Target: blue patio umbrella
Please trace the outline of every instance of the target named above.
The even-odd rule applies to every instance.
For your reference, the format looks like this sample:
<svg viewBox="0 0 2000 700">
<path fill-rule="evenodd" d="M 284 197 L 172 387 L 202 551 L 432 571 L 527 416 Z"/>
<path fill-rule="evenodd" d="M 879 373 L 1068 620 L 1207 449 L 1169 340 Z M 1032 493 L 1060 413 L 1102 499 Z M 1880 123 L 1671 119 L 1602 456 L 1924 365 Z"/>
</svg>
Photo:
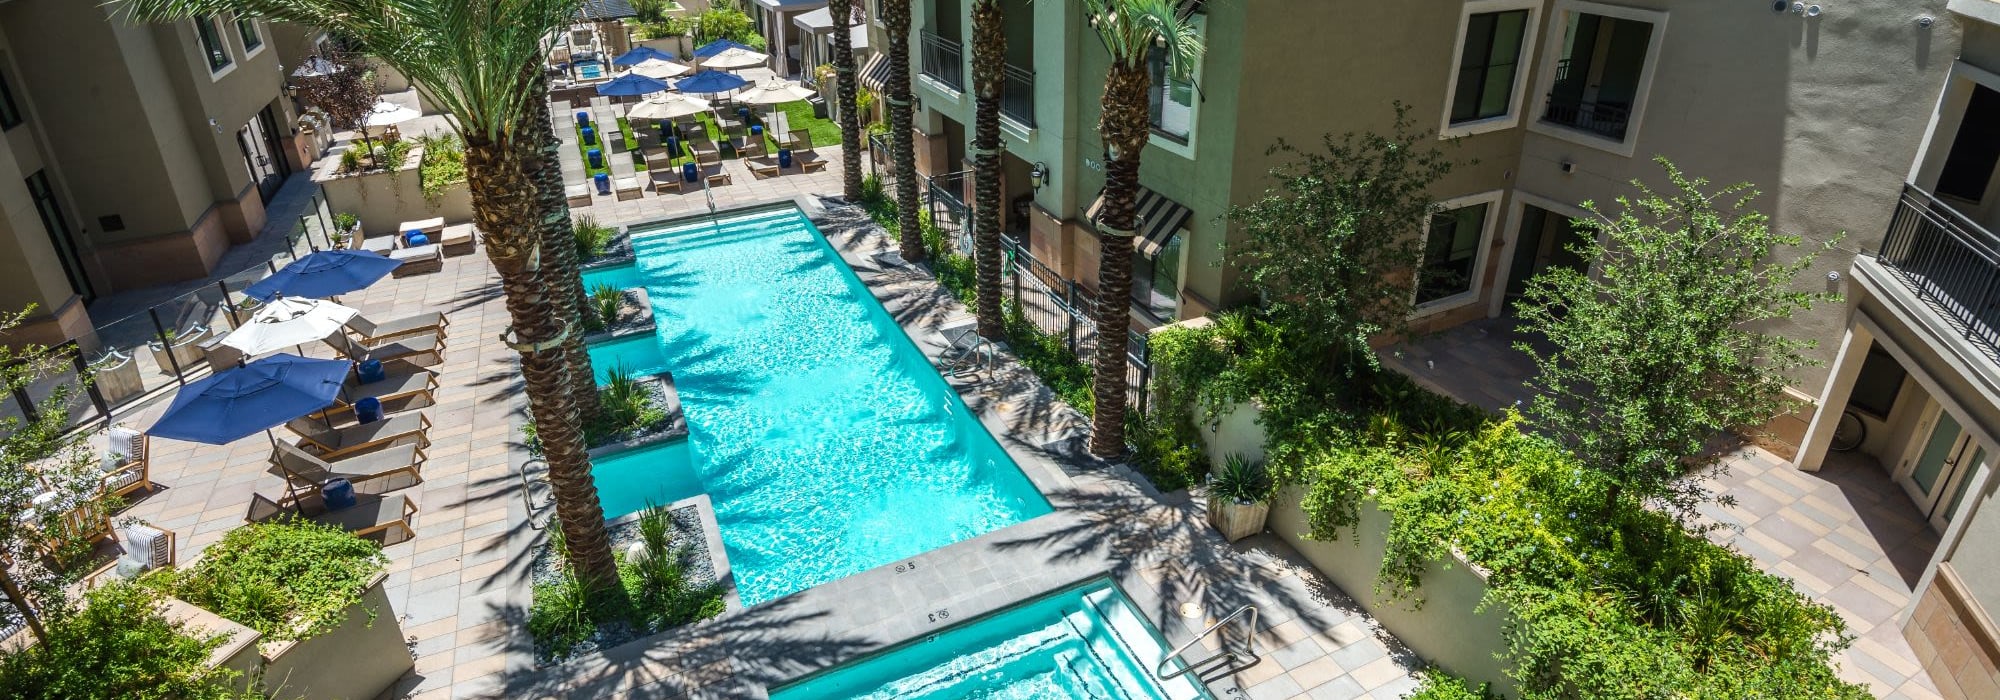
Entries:
<svg viewBox="0 0 2000 700">
<path fill-rule="evenodd" d="M 613 59 L 613 64 L 617 66 L 626 66 L 635 65 L 649 59 L 658 59 L 668 61 L 673 61 L 677 59 L 673 54 L 665 52 L 646 46 L 639 46 Z"/>
<path fill-rule="evenodd" d="M 670 89 L 668 83 L 658 79 L 632 73 L 628 73 L 612 80 L 598 85 L 595 90 L 599 95 L 612 96 L 634 96 L 666 91 Z"/>
<path fill-rule="evenodd" d="M 244 289 L 245 296 L 260 301 L 267 302 L 280 296 L 316 298 L 338 295 L 366 288 L 394 270 L 402 262 L 372 252 L 351 250 L 331 250 L 316 252 L 295 261 Z"/>
<path fill-rule="evenodd" d="M 675 87 L 683 93 L 694 94 L 710 94 L 727 92 L 741 88 L 749 84 L 749 81 L 735 74 L 714 70 L 702 70 L 677 82 Z"/>
<path fill-rule="evenodd" d="M 276 354 L 186 385 L 147 433 L 154 436 L 210 444 L 226 444 L 327 407 L 334 401 L 352 365 L 351 361 L 310 359 L 288 354 Z"/>
<path fill-rule="evenodd" d="M 749 51 L 757 51 L 752 47 L 729 39 L 721 39 L 709 43 L 697 48 L 693 53 L 695 58 L 708 58 L 732 48 L 739 48 Z"/>
</svg>

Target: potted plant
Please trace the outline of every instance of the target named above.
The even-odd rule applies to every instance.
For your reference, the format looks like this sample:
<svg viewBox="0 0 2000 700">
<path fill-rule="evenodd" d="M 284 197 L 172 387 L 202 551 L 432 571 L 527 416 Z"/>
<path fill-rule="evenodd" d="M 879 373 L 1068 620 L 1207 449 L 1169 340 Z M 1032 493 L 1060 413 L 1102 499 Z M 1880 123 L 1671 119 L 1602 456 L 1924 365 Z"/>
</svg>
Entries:
<svg viewBox="0 0 2000 700">
<path fill-rule="evenodd" d="M 335 213 L 334 220 L 333 231 L 328 235 L 335 249 L 350 248 L 350 242 L 358 238 L 360 223 L 356 215 L 345 212 Z"/>
<path fill-rule="evenodd" d="M 124 399 L 144 392 L 145 388 L 135 361 L 128 355 L 112 349 L 89 364 L 93 380 L 106 401 L 114 405 L 118 404 Z"/>
<path fill-rule="evenodd" d="M 1269 502 L 1274 486 L 1260 463 L 1252 463 L 1239 454 L 1228 455 L 1223 465 L 1209 477 L 1207 493 L 1207 517 L 1210 524 L 1223 534 L 1227 540 L 1233 542 L 1257 533 L 1263 530 L 1269 513 Z"/>
<path fill-rule="evenodd" d="M 165 331 L 164 337 L 149 341 L 148 346 L 162 374 L 175 374 L 177 365 L 182 372 L 206 358 L 198 345 L 210 337 L 211 331 L 206 325 L 196 324 L 186 331 L 178 332 L 172 329 Z"/>
</svg>

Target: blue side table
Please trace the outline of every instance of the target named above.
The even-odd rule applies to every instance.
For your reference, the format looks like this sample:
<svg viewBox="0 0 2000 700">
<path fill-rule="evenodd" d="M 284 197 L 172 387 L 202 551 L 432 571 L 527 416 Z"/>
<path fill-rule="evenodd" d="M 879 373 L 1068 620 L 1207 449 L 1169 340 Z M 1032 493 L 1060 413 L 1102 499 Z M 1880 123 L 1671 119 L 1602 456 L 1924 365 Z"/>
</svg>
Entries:
<svg viewBox="0 0 2000 700">
<path fill-rule="evenodd" d="M 587 125 L 591 123 L 591 117 L 590 112 L 581 110 L 576 112 L 575 117 L 575 121 L 580 125 Z"/>
<path fill-rule="evenodd" d="M 587 160 L 592 169 L 600 169 L 604 167 L 603 155 L 600 149 L 593 148 L 586 151 Z"/>
<path fill-rule="evenodd" d="M 610 176 L 608 174 L 601 173 L 594 175 L 593 179 L 596 188 L 599 195 L 609 195 L 612 193 Z"/>
<path fill-rule="evenodd" d="M 693 162 L 683 164 L 682 169 L 682 175 L 685 182 L 695 182 L 699 176 L 699 171 L 698 166 Z"/>
<path fill-rule="evenodd" d="M 793 156 L 790 149 L 780 149 L 777 153 L 777 157 L 780 168 L 787 168 L 792 166 L 793 160 Z"/>
</svg>

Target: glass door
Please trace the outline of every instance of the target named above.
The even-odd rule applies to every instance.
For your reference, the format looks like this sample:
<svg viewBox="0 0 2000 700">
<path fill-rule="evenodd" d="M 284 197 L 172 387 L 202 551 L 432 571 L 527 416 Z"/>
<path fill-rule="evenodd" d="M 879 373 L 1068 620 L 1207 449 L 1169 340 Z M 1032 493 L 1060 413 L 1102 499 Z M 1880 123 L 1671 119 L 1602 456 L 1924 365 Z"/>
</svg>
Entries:
<svg viewBox="0 0 2000 700">
<path fill-rule="evenodd" d="M 1956 510 L 1977 468 L 1986 458 L 1987 453 L 1950 412 L 1938 407 L 1933 427 L 1921 444 L 1921 448 L 1914 462 L 1897 481 L 1906 491 L 1933 526 L 1942 529 Z"/>
</svg>

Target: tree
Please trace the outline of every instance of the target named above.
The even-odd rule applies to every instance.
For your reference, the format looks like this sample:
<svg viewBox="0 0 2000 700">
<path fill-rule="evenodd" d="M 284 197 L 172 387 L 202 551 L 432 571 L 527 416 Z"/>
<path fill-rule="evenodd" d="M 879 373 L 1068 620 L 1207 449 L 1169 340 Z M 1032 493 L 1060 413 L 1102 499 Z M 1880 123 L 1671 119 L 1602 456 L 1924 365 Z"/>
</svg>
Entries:
<svg viewBox="0 0 2000 700">
<path fill-rule="evenodd" d="M 978 334 L 992 340 L 1005 340 L 1005 325 L 1002 317 L 999 218 L 1001 180 L 999 106 L 1004 74 L 1006 43 L 999 0 L 976 0 L 973 7 L 973 83 L 975 95 L 975 136 L 973 146 L 975 177 L 974 261 L 976 266 L 975 307 Z"/>
<path fill-rule="evenodd" d="M 913 111 L 909 50 L 911 19 L 910 0 L 882 0 L 879 5 L 888 40 L 887 108 L 890 124 L 892 154 L 896 179 L 896 199 L 898 206 L 899 238 L 899 252 L 906 261 L 918 261 L 926 257 L 919 215 L 918 177 L 915 170 Z"/>
<path fill-rule="evenodd" d="M 1133 239 L 1135 231 L 1140 159 L 1151 130 L 1149 102 L 1150 60 L 1155 50 L 1163 51 L 1171 72 L 1186 76 L 1204 49 L 1195 25 L 1179 12 L 1180 3 L 1173 0 L 1084 0 L 1085 13 L 1110 54 L 1098 127 L 1106 152 L 1103 203 L 1097 225 L 1101 236 L 1098 291 L 1094 319 L 1096 327 L 1096 350 L 1093 357 L 1095 406 L 1090 450 L 1099 457 L 1114 458 L 1125 452 L 1126 362 L 1124 348 L 1130 322 Z"/>
<path fill-rule="evenodd" d="M 1244 240 L 1229 251 L 1252 286 L 1263 295 L 1270 316 L 1298 346 L 1298 352 L 1342 371 L 1356 361 L 1372 366 L 1376 359 L 1368 340 L 1381 333 L 1401 331 L 1413 306 L 1426 222 L 1439 209 L 1429 188 L 1452 169 L 1454 162 L 1432 145 L 1434 133 L 1414 131 L 1407 106 L 1397 103 L 1392 132 L 1323 136 L 1323 152 L 1307 152 L 1280 139 L 1266 155 L 1284 154 L 1289 161 L 1268 171 L 1277 184 L 1251 205 L 1232 207 L 1227 217 L 1243 226 Z"/>
<path fill-rule="evenodd" d="M 828 8 L 835 22 L 833 41 L 833 60 L 837 106 L 842 139 L 843 197 L 848 203 L 858 202 L 862 194 L 861 154 L 864 147 L 861 137 L 861 119 L 858 95 L 858 79 L 852 47 L 851 26 L 854 14 L 853 0 L 829 0 Z"/>
<path fill-rule="evenodd" d="M 541 39 L 574 20 L 574 0 L 416 0 L 358 5 L 348 0 L 123 0 L 125 11 L 138 21 L 172 21 L 225 12 L 319 27 L 342 36 L 410 77 L 427 99 L 452 115 L 466 146 L 466 164 L 476 223 L 484 233 L 488 257 L 499 274 L 511 325 L 502 335 L 518 354 L 530 411 L 544 455 L 572 570 L 595 590 L 617 594 L 619 581 L 583 438 L 582 423 L 571 388 L 566 337 L 574 331 L 574 317 L 565 318 L 555 297 L 572 293 L 545 263 L 544 223 L 536 168 L 546 167 L 546 144 L 537 137 L 536 103 L 546 98 L 533 89 L 546 58 Z"/>
<path fill-rule="evenodd" d="M 758 32 L 750 16 L 730 3 L 717 3 L 696 17 L 695 26 L 698 42 L 703 43 L 724 39 L 733 40 L 759 50 L 765 47 L 766 41 L 763 35 Z"/>
<path fill-rule="evenodd" d="M 555 135 L 547 100 L 536 99 L 532 103 L 528 126 L 532 136 L 539 144 L 541 159 L 527 161 L 536 187 L 536 202 L 546 276 L 553 291 L 552 298 L 558 315 L 574 325 L 582 323 L 582 313 L 591 308 L 581 281 L 581 253 L 577 248 L 559 156 L 560 149 L 565 147 Z M 564 352 L 568 369 L 568 390 L 580 416 L 586 419 L 600 414 L 601 402 L 594 369 L 581 332 L 570 332 L 564 338 Z M 545 89 L 546 73 L 536 71 L 530 89 L 540 95 Z"/>
<path fill-rule="evenodd" d="M 0 629 L 24 625 L 44 643 L 50 638 L 41 618 L 67 610 L 69 605 L 62 588 L 69 581 L 47 556 L 52 549 L 62 556 L 65 543 L 85 542 L 72 513 L 107 513 L 94 458 L 75 439 L 64 437 L 70 406 L 79 388 L 75 383 L 58 381 L 65 363 L 63 356 L 43 346 L 31 345 L 0 346 L 0 383 L 8 395 L 23 395 L 32 386 L 49 394 L 36 405 L 35 417 L 11 416 L 0 418 L 0 596 L 7 604 L 0 607 Z M 16 328 L 32 308 L 0 319 L 0 334 Z"/>
<path fill-rule="evenodd" d="M 1761 424 L 1782 410 L 1785 373 L 1810 362 L 1802 353 L 1815 343 L 1763 333 L 1759 330 L 1835 295 L 1795 290 L 1794 278 L 1811 266 L 1815 253 L 1808 250 L 1785 262 L 1776 258 L 1802 244 L 1800 236 L 1772 233 L 1766 216 L 1748 206 L 1757 193 L 1745 182 L 1706 192 L 1707 179 L 1690 179 L 1664 158 L 1657 159 L 1673 189 L 1663 195 L 1634 180 L 1638 198 L 1619 197 L 1617 214 L 1608 216 L 1588 201 L 1582 205 L 1594 215 L 1574 222 L 1585 239 L 1570 248 L 1583 260 L 1596 262 L 1596 272 L 1555 267 L 1531 279 L 1517 313 L 1530 327 L 1547 338 L 1552 349 L 1516 344 L 1538 364 L 1539 374 L 1529 384 L 1538 392 L 1529 411 L 1537 426 L 1567 445 L 1585 466 L 1608 476 L 1607 510 L 1623 495 L 1662 504 L 1684 517 L 1707 496 L 1697 480 L 1682 478 L 1688 471 L 1713 466 L 1720 457 L 1704 447 L 1723 430 Z"/>
<path fill-rule="evenodd" d="M 320 67 L 321 74 L 293 78 L 300 100 L 326 114 L 332 130 L 353 130 L 359 135 L 367 151 L 373 155 L 374 147 L 365 127 L 365 121 L 380 98 L 379 84 L 371 66 L 354 55 L 341 49 L 333 42 L 327 42 L 319 52 L 306 60 L 306 65 Z"/>
</svg>

